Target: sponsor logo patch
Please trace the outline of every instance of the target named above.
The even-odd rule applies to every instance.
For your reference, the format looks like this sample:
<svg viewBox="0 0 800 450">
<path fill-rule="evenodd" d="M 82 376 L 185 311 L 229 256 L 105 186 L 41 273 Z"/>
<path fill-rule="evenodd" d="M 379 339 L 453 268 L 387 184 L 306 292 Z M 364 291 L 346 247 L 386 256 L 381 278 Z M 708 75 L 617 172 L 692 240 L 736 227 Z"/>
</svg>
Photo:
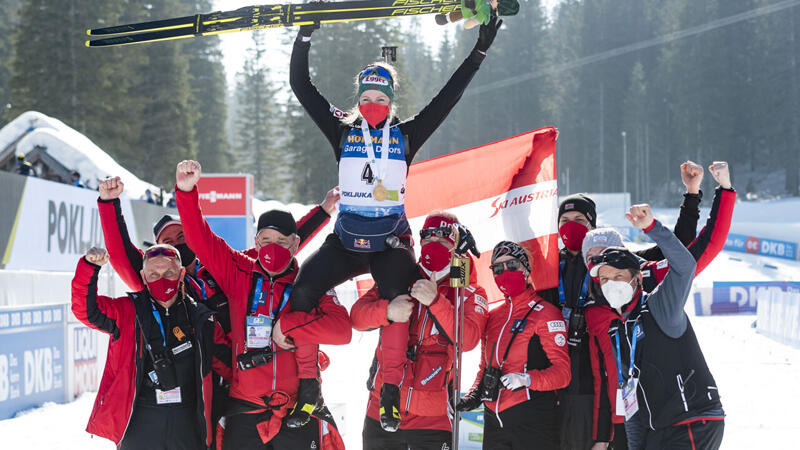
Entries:
<svg viewBox="0 0 800 450">
<path fill-rule="evenodd" d="M 555 342 L 557 346 L 562 347 L 565 345 L 566 345 L 566 339 L 564 335 L 562 334 L 557 334 L 554 339 Z"/>
<path fill-rule="evenodd" d="M 371 247 L 370 241 L 366 239 L 358 238 L 354 240 L 354 247 L 359 248 L 366 249 L 370 249 Z"/>
<path fill-rule="evenodd" d="M 541 303 L 537 305 L 534 307 L 534 305 L 536 304 L 536 300 L 529 302 L 528 306 L 531 307 L 533 307 L 535 308 L 534 309 L 534 311 L 541 311 L 544 307 Z"/>
<path fill-rule="evenodd" d="M 421 381 L 421 385 L 425 385 L 429 382 L 438 374 L 442 371 L 442 366 L 440 365 L 435 368 L 432 372 Z"/>
<path fill-rule="evenodd" d="M 565 321 L 561 320 L 555 320 L 551 321 L 547 321 L 548 331 L 552 333 L 557 332 L 566 332 L 566 326 Z"/>
<path fill-rule="evenodd" d="M 478 306 L 479 306 L 485 310 L 488 310 L 488 303 L 486 299 L 480 295 L 475 294 L 477 295 L 474 295 L 474 301 L 477 307 Z"/>
<path fill-rule="evenodd" d="M 666 259 L 658 262 L 656 266 L 657 269 L 663 269 L 668 267 L 669 265 L 668 261 Z"/>
<path fill-rule="evenodd" d="M 373 84 L 385 86 L 388 86 L 389 84 L 388 80 L 386 78 L 372 74 L 362 78 L 362 83 L 365 84 Z"/>
</svg>

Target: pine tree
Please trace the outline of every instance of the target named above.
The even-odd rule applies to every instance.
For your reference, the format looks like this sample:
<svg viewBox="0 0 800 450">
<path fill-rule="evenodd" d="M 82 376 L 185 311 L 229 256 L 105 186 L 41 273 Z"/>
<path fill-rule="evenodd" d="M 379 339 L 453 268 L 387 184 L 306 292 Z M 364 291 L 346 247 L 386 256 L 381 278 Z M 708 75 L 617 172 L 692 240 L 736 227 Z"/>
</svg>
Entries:
<svg viewBox="0 0 800 450">
<path fill-rule="evenodd" d="M 288 201 L 291 159 L 283 144 L 284 139 L 278 133 L 282 116 L 276 100 L 279 89 L 271 78 L 272 74 L 266 47 L 264 31 L 257 31 L 253 33 L 253 44 L 248 50 L 248 54 L 241 72 L 237 76 L 236 92 L 238 108 L 235 139 L 234 168 L 254 175 L 257 196 Z"/>
<path fill-rule="evenodd" d="M 7 0 L 0 3 L 0 15 L 3 19 L 0 23 L 0 128 L 8 121 L 3 117 L 3 113 L 9 104 L 11 99 L 9 83 L 12 75 L 11 68 L 11 62 L 13 58 L 13 32 L 18 23 L 18 14 L 21 4 L 21 0 Z"/>
</svg>

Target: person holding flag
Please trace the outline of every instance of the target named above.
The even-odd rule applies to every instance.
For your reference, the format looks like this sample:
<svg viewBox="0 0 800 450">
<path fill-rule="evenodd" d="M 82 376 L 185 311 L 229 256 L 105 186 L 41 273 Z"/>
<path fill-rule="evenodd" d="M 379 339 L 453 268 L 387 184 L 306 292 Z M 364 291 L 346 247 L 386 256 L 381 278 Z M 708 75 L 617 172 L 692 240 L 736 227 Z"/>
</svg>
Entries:
<svg viewBox="0 0 800 450">
<path fill-rule="evenodd" d="M 395 117 L 397 76 L 392 66 L 385 63 L 372 63 L 356 75 L 358 105 L 346 114 L 332 106 L 318 91 L 310 80 L 308 55 L 314 26 L 302 26 L 294 44 L 290 66 L 290 84 L 294 94 L 331 144 L 338 164 L 341 199 L 335 230 L 318 250 L 306 260 L 298 275 L 292 295 L 291 305 L 294 310 L 310 311 L 325 292 L 348 279 L 370 272 L 377 285 L 381 299 L 392 299 L 407 292 L 418 271 L 411 250 L 410 230 L 404 206 L 408 168 L 422 145 L 440 125 L 461 97 L 486 55 L 502 22 L 495 17 L 480 27 L 477 41 L 473 50 L 434 99 L 413 118 L 401 122 Z M 299 401 L 311 407 L 317 404 L 319 388 L 309 379 L 299 394 Z M 385 409 L 380 421 L 388 431 L 397 429 L 398 419 L 391 413 L 400 406 L 395 404 Z M 387 392 L 382 404 L 388 405 L 390 399 L 396 399 L 399 387 L 389 382 L 381 392 Z M 293 425 L 300 425 L 307 417 L 302 408 L 293 413 Z"/>
<path fill-rule="evenodd" d="M 559 449 L 560 444 L 557 391 L 567 386 L 571 378 L 566 324 L 558 308 L 538 295 L 529 282 L 531 268 L 526 250 L 514 242 L 502 241 L 493 250 L 491 265 L 496 284 L 505 297 L 504 304 L 490 312 L 481 345 L 481 364 L 475 383 L 469 393 L 459 401 L 457 407 L 459 411 L 473 410 L 483 403 L 486 408 L 483 449 Z"/>
<path fill-rule="evenodd" d="M 460 225 L 456 216 L 446 211 L 434 211 L 428 215 L 420 232 L 422 255 L 418 261 L 419 279 L 412 284 L 411 295 L 404 294 L 391 299 L 382 299 L 376 286 L 361 296 L 350 310 L 354 329 L 361 331 L 381 328 L 380 344 L 376 349 L 368 383 L 370 392 L 363 432 L 363 448 L 438 450 L 452 441 L 452 425 L 448 413 L 448 385 L 452 380 L 451 368 L 455 357 L 455 314 L 456 290 L 449 285 L 450 261 L 456 247 L 456 227 Z M 476 284 L 476 268 L 471 264 L 470 283 L 463 301 L 464 314 L 462 347 L 465 352 L 473 349 L 480 341 L 488 314 L 488 306 L 484 290 Z M 402 417 L 398 432 L 389 432 L 380 421 L 380 408 L 390 407 L 399 402 L 401 409 L 392 411 L 393 417 Z M 380 387 L 389 383 L 402 387 L 390 405 L 381 404 Z"/>
<path fill-rule="evenodd" d="M 324 294 L 312 312 L 290 312 L 291 293 L 299 265 L 294 257 L 299 245 L 296 223 L 289 212 L 277 210 L 268 211 L 260 216 L 255 240 L 258 256 L 256 260 L 229 247 L 225 241 L 211 231 L 201 212 L 197 187 L 201 172 L 201 165 L 195 161 L 181 161 L 176 170 L 176 197 L 186 241 L 204 263 L 229 300 L 231 330 L 228 336 L 231 348 L 229 377 L 231 385 L 222 441 L 223 449 L 261 449 L 266 444 L 279 448 L 310 448 L 337 449 L 343 446 L 332 417 L 325 406 L 306 408 L 306 412 L 315 416 L 302 427 L 289 428 L 283 420 L 293 406 L 298 410 L 298 390 L 304 379 L 316 380 L 319 375 L 317 351 L 317 344 L 340 345 L 349 343 L 352 331 L 347 310 L 339 304 L 334 291 Z M 255 328 L 253 335 L 249 333 L 250 326 Z"/>
</svg>

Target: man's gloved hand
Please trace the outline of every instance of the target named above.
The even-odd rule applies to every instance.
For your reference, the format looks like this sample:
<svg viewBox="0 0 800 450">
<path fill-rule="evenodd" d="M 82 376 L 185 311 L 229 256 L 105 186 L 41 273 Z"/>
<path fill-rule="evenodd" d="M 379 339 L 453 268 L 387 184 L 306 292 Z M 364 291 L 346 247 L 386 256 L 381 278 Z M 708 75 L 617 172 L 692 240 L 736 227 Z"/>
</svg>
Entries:
<svg viewBox="0 0 800 450">
<path fill-rule="evenodd" d="M 506 389 L 513 390 L 525 387 L 525 388 L 529 387 L 531 383 L 531 379 L 529 374 L 525 373 L 509 373 L 504 375 L 500 379 Z"/>
<path fill-rule="evenodd" d="M 306 38 L 310 38 L 314 31 L 320 28 L 320 24 L 319 23 L 315 23 L 311 25 L 302 25 L 299 30 L 298 35 L 299 37 Z"/>
<path fill-rule="evenodd" d="M 461 412 L 474 410 L 480 406 L 482 402 L 478 393 L 481 389 L 474 389 L 459 399 L 456 406 L 457 410 Z"/>
<path fill-rule="evenodd" d="M 485 54 L 494 41 L 495 37 L 503 22 L 495 16 L 490 19 L 488 24 L 480 26 L 479 31 L 478 39 L 475 45 L 474 49 L 484 54 Z"/>
<path fill-rule="evenodd" d="M 459 239 L 455 247 L 455 253 L 463 255 L 470 251 L 474 255 L 479 258 L 480 254 L 477 249 L 475 240 L 471 233 L 464 225 L 458 224 L 457 226 Z"/>
</svg>

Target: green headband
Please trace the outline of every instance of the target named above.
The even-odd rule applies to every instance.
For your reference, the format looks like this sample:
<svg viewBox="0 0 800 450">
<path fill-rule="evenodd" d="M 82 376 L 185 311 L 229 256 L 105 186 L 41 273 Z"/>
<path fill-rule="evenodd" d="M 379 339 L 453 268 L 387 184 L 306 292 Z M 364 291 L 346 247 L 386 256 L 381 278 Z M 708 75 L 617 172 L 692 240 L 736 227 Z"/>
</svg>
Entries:
<svg viewBox="0 0 800 450">
<path fill-rule="evenodd" d="M 358 97 L 365 91 L 370 90 L 376 90 L 386 94 L 391 101 L 394 95 L 393 86 L 393 81 L 389 72 L 385 69 L 381 67 L 371 67 L 366 69 L 359 74 L 358 87 Z"/>
</svg>

